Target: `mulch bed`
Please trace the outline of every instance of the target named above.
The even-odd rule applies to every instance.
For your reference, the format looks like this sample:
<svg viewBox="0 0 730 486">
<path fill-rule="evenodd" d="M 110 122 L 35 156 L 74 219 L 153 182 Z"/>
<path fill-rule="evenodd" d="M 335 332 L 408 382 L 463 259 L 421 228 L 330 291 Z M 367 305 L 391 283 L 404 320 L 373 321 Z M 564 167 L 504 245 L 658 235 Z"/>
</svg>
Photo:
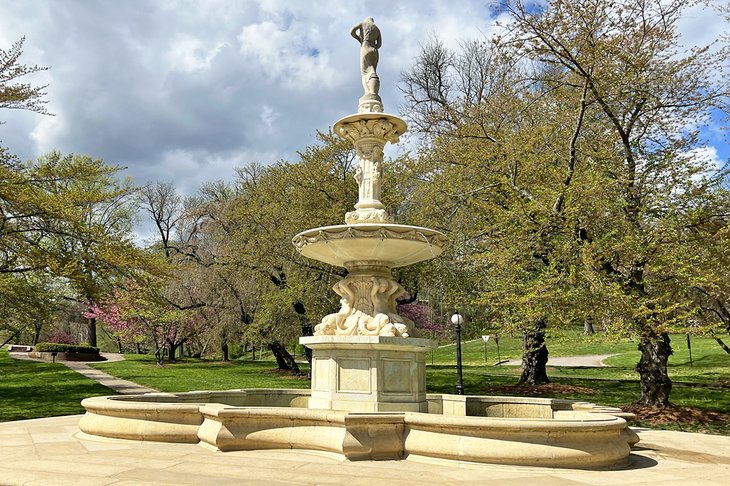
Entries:
<svg viewBox="0 0 730 486">
<path fill-rule="evenodd" d="M 714 423 L 730 423 L 730 414 L 689 407 L 671 405 L 665 408 L 656 408 L 633 404 L 621 408 L 627 412 L 634 413 L 639 421 L 657 425 L 676 423 L 698 425 L 704 425 Z"/>
<path fill-rule="evenodd" d="M 507 393 L 522 396 L 540 396 L 562 394 L 573 394 L 577 393 L 586 394 L 593 394 L 597 391 L 591 388 L 585 387 L 554 383 L 539 385 L 502 385 L 489 387 L 484 389 L 487 394 L 492 393 Z"/>
<path fill-rule="evenodd" d="M 264 370 L 261 374 L 272 375 L 278 375 L 285 378 L 298 379 L 303 379 L 301 380 L 309 379 L 307 372 L 301 372 L 298 374 L 294 374 L 290 371 L 286 370 L 282 370 L 277 368 L 276 369 Z"/>
</svg>

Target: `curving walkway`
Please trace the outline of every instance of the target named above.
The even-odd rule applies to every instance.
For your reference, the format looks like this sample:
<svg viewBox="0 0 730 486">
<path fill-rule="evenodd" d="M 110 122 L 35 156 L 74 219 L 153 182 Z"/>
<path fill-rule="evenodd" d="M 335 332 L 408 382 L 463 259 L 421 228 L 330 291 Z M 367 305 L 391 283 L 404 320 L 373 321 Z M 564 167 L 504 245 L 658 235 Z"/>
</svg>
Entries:
<svg viewBox="0 0 730 486">
<path fill-rule="evenodd" d="M 90 367 L 86 362 L 72 361 L 58 361 L 73 370 L 115 391 L 120 394 L 140 394 L 152 392 L 157 392 L 158 390 L 144 386 L 128 380 L 124 380 Z M 23 360 L 43 362 L 47 361 L 31 357 L 27 353 L 19 352 L 8 352 L 10 357 Z M 106 358 L 106 361 L 119 361 L 124 360 L 123 355 L 116 353 L 101 353 L 102 356 Z M 2 480 L 0 479 L 0 485 Z"/>
<path fill-rule="evenodd" d="M 564 357 L 549 357 L 547 364 L 547 366 L 572 367 L 607 367 L 607 365 L 602 361 L 613 356 L 617 356 L 617 354 L 607 354 L 603 355 L 588 355 Z M 522 359 L 510 360 L 503 364 L 505 365 L 522 366 Z"/>
</svg>

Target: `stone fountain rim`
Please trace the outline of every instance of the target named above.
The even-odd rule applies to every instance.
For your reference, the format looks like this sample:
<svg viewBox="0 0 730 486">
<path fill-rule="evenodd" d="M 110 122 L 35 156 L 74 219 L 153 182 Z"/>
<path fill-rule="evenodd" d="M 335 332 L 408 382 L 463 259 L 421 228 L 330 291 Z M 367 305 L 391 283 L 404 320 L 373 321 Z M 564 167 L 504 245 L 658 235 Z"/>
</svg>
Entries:
<svg viewBox="0 0 730 486">
<path fill-rule="evenodd" d="M 398 135 L 401 135 L 407 131 L 407 123 L 399 117 L 395 115 L 383 112 L 368 112 L 366 113 L 356 113 L 345 116 L 336 121 L 333 126 L 333 131 L 339 134 L 339 128 L 346 123 L 351 123 L 363 120 L 385 119 L 397 126 Z"/>
<path fill-rule="evenodd" d="M 448 241 L 444 234 L 436 230 L 422 227 L 389 223 L 361 223 L 320 227 L 307 230 L 299 233 L 291 239 L 298 252 L 307 257 L 322 261 L 332 265 L 348 267 L 358 262 L 382 265 L 392 268 L 404 266 L 433 258 L 441 254 Z M 384 242 L 392 242 L 401 247 L 410 247 L 409 252 L 391 260 L 387 254 L 373 255 L 350 255 L 343 257 L 336 252 L 328 251 L 326 255 L 312 255 L 312 248 L 325 248 L 331 244 L 336 248 L 348 242 L 377 240 Z M 424 245 L 430 247 L 430 255 L 415 253 L 410 252 Z"/>
<path fill-rule="evenodd" d="M 446 236 L 440 231 L 428 228 L 412 225 L 408 225 L 393 223 L 357 223 L 355 224 L 347 224 L 323 226 L 306 230 L 299 233 L 292 238 L 294 242 L 301 237 L 309 236 L 310 237 L 315 236 L 322 232 L 326 232 L 335 235 L 340 235 L 350 230 L 354 230 L 372 233 L 374 234 L 351 235 L 350 238 L 388 238 L 388 236 L 375 234 L 378 230 L 383 229 L 388 230 L 405 235 L 409 233 L 420 233 L 426 236 L 440 236 L 447 240 Z"/>
</svg>

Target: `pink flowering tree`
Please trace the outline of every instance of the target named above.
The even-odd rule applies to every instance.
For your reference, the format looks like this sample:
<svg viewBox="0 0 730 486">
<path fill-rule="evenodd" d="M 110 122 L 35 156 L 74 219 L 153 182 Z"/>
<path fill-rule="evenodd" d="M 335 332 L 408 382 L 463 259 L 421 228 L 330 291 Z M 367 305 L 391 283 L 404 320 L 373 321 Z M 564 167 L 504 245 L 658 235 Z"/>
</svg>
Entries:
<svg viewBox="0 0 730 486">
<path fill-rule="evenodd" d="M 67 344 L 78 344 L 77 340 L 72 336 L 66 332 L 61 330 L 56 330 L 46 338 L 46 341 L 50 343 Z"/>
<path fill-rule="evenodd" d="M 444 339 L 450 331 L 450 328 L 446 322 L 438 322 L 433 313 L 431 306 L 424 302 L 415 301 L 407 304 L 399 304 L 397 308 L 399 314 L 413 321 L 418 329 L 439 340 Z"/>
<path fill-rule="evenodd" d="M 131 290 L 115 291 L 111 299 L 99 304 L 91 303 L 84 317 L 90 318 L 94 317 L 103 322 L 116 338 L 128 343 L 147 342 L 154 346 L 157 363 L 162 365 L 166 353 L 169 361 L 174 361 L 176 352 L 189 338 L 205 331 L 207 326 L 199 311 L 178 309 L 169 303 L 142 289 L 136 288 Z"/>
</svg>

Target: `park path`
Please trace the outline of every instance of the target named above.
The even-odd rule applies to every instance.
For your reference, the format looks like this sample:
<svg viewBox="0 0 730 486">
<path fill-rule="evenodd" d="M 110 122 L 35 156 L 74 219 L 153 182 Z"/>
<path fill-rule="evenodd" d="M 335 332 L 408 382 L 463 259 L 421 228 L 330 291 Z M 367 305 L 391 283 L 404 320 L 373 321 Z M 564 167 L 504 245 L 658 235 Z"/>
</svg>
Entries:
<svg viewBox="0 0 730 486">
<path fill-rule="evenodd" d="M 550 357 L 546 366 L 577 367 L 608 367 L 603 361 L 608 358 L 618 354 L 605 354 L 603 355 L 590 355 L 561 357 Z M 503 364 L 508 365 L 521 366 L 522 362 L 520 358 L 515 360 L 510 360 Z"/>
<path fill-rule="evenodd" d="M 120 394 L 126 395 L 145 394 L 143 393 L 157 392 L 158 390 L 152 388 L 146 387 L 131 381 L 118 378 L 88 366 L 85 362 L 59 361 L 71 369 L 111 389 Z M 8 356 L 18 359 L 32 361 L 47 362 L 47 361 L 31 357 L 27 353 L 19 352 L 10 352 Z M 120 361 L 124 359 L 123 355 L 116 353 L 101 353 L 106 359 L 106 361 Z"/>
</svg>

